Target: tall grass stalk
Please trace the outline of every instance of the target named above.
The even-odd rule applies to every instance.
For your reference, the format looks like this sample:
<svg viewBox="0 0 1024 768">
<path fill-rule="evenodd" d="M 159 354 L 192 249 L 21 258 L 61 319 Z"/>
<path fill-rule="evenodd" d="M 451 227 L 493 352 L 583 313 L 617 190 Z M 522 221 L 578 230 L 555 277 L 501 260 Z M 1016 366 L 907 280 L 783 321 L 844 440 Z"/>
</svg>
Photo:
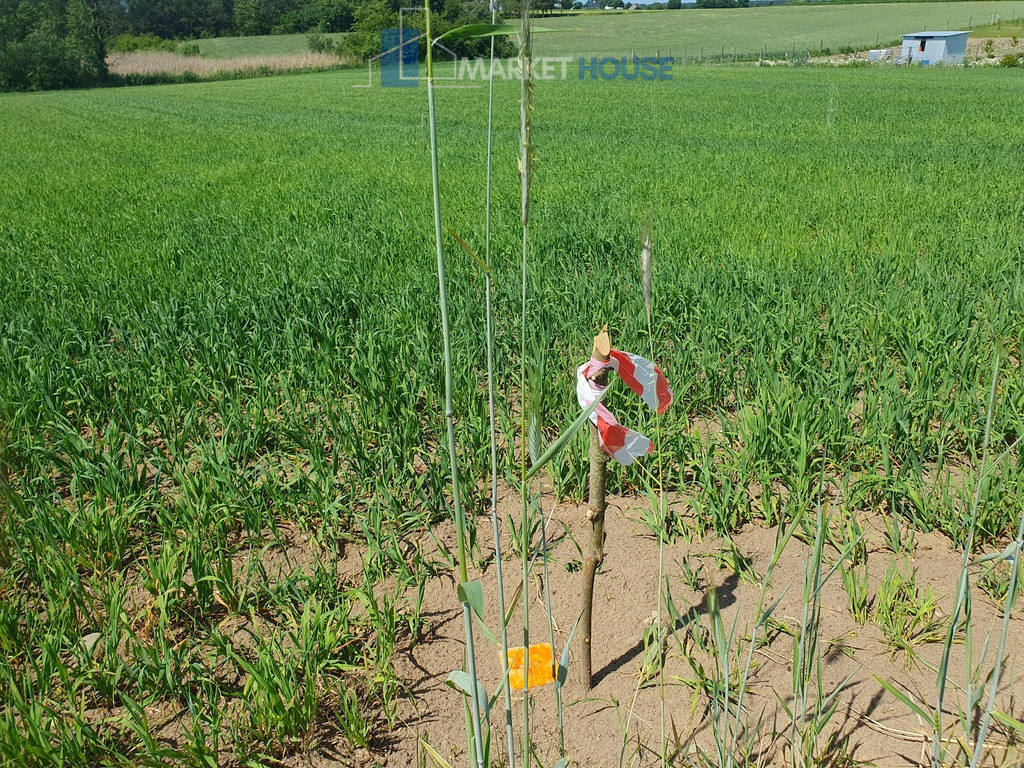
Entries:
<svg viewBox="0 0 1024 768">
<path fill-rule="evenodd" d="M 1018 582 L 1020 571 L 1020 559 L 1024 546 L 1024 510 L 1022 510 L 1016 538 L 1006 556 L 1012 567 L 1004 608 L 1003 622 L 986 707 L 980 724 L 976 743 L 970 766 L 974 768 L 978 765 L 991 721 L 1002 673 L 1002 668 L 1011 617 L 1015 607 L 1018 594 Z"/>
<path fill-rule="evenodd" d="M 508 670 L 508 640 L 503 579 L 503 563 L 497 497 L 497 449 L 494 383 L 494 355 L 492 297 L 491 226 L 492 153 L 493 145 L 494 67 L 495 39 L 492 35 L 490 40 L 485 201 L 485 263 L 488 268 L 485 277 L 486 340 L 489 433 L 490 443 L 491 481 L 490 494 L 500 626 L 501 657 L 504 683 L 505 722 L 509 768 L 515 768 L 515 754 L 511 692 Z M 492 0 L 491 7 L 491 23 L 496 24 L 496 7 Z"/>
<path fill-rule="evenodd" d="M 551 604 L 550 579 L 548 561 L 548 553 L 546 533 L 547 524 L 551 517 L 545 519 L 541 509 L 540 520 L 541 551 L 544 585 L 544 596 L 549 642 L 554 652 L 555 646 L 553 614 Z M 565 753 L 564 730 L 564 719 L 561 688 L 562 684 L 560 675 L 557 675 L 554 683 L 559 737 L 559 755 L 564 757 Z"/>
<path fill-rule="evenodd" d="M 805 727 L 809 712 L 808 695 L 812 677 L 815 681 L 815 703 L 812 717 L 820 716 L 821 688 L 821 668 L 818 648 L 820 619 L 820 595 L 824 545 L 827 521 L 823 518 L 820 491 L 816 505 L 815 536 L 812 550 L 805 564 L 804 602 L 800 633 L 794 645 L 793 676 L 793 709 L 791 713 L 791 745 L 793 766 L 809 765 L 814 753 L 817 729 Z"/>
<path fill-rule="evenodd" d="M 736 710 L 731 732 L 727 720 L 724 728 L 716 729 L 716 742 L 719 738 L 717 733 L 722 732 L 726 747 L 723 752 L 728 756 L 723 768 L 732 768 L 734 757 L 738 750 L 740 736 L 742 732 L 741 718 L 744 700 L 750 675 L 753 669 L 755 651 L 758 645 L 757 637 L 759 629 L 767 625 L 776 608 L 788 590 L 784 589 L 781 595 L 769 606 L 765 609 L 765 602 L 772 575 L 787 545 L 805 519 L 806 511 L 800 510 L 786 529 L 780 528 L 771 560 L 763 576 L 756 615 L 757 621 L 751 633 L 745 666 L 736 688 Z"/>
<path fill-rule="evenodd" d="M 658 557 L 656 630 L 658 646 L 658 677 L 660 732 L 660 757 L 663 767 L 667 762 L 666 716 L 665 703 L 665 681 L 664 677 L 665 657 L 662 649 L 665 641 L 663 623 L 663 600 L 662 585 L 664 578 L 664 547 L 666 532 L 666 507 L 663 482 L 661 429 L 659 421 L 655 437 L 657 444 L 657 495 L 659 530 L 659 553 Z M 641 251 L 641 262 L 642 284 L 647 325 L 649 359 L 655 363 L 655 350 L 652 321 L 653 282 L 652 216 L 649 212 L 647 232 Z"/>
<path fill-rule="evenodd" d="M 853 677 L 854 673 L 837 683 L 829 692 L 825 693 L 823 653 L 820 648 L 822 590 L 860 543 L 859 536 L 845 546 L 834 563 L 825 569 L 824 550 L 831 518 L 831 507 L 828 515 L 823 514 L 824 473 L 828 461 L 823 458 L 816 501 L 815 536 L 812 548 L 805 563 L 804 601 L 800 632 L 794 643 L 792 676 L 793 684 L 793 703 L 791 711 L 780 698 L 780 702 L 791 716 L 791 763 L 800 768 L 820 765 L 825 757 L 819 753 L 818 739 L 837 710 L 838 697 Z"/>
<path fill-rule="evenodd" d="M 657 443 L 657 476 L 653 478 L 648 470 L 640 466 L 647 476 L 648 497 L 653 505 L 657 505 L 659 548 L 656 603 L 657 607 L 654 627 L 658 669 L 658 681 L 660 728 L 660 760 L 662 765 L 667 765 L 667 747 L 664 674 L 665 658 L 664 650 L 668 635 L 664 628 L 662 616 L 663 611 L 664 551 L 666 516 L 667 511 L 664 494 L 662 467 L 661 432 L 658 428 L 655 439 Z M 641 248 L 641 277 L 648 338 L 649 359 L 654 363 L 655 359 L 652 319 L 653 279 L 652 244 L 651 239 L 652 221 L 649 213 L 647 232 Z M 637 683 L 627 717 L 624 739 L 628 736 L 629 728 L 633 718 L 635 705 L 644 680 L 643 674 Z M 620 754 L 619 765 L 624 764 L 626 744 L 625 739 Z"/>
<path fill-rule="evenodd" d="M 9 444 L 4 433 L 0 428 L 0 569 L 6 570 L 9 566 L 9 556 L 8 552 L 9 544 L 10 516 L 9 511 L 11 504 L 9 499 L 14 495 L 10 483 L 10 474 L 5 455 L 5 447 Z"/>
<path fill-rule="evenodd" d="M 937 695 L 933 725 L 931 760 L 932 766 L 940 766 L 942 762 L 942 712 L 946 688 L 950 655 L 961 616 L 969 599 L 969 565 L 976 529 L 982 489 L 985 479 L 987 458 L 990 441 L 996 389 L 999 372 L 999 358 L 997 354 L 995 359 L 988 401 L 982 451 L 982 459 L 972 504 L 967 535 L 964 542 L 961 570 L 955 606 L 945 638 L 937 682 Z M 970 660 L 968 656 L 968 686 L 970 677 Z M 970 702 L 970 692 L 968 688 L 968 702 Z"/>
<path fill-rule="evenodd" d="M 527 424 L 527 387 L 526 364 L 528 254 L 529 236 L 529 208 L 532 158 L 531 118 L 532 100 L 532 75 L 531 70 L 532 48 L 529 3 L 521 3 L 521 37 L 519 55 L 521 78 L 520 108 L 521 150 L 520 158 L 522 239 L 521 262 L 522 295 L 521 300 L 520 394 L 521 398 L 521 529 L 521 544 L 523 596 L 523 668 L 524 690 L 523 719 L 523 767 L 529 768 L 531 762 L 529 670 L 529 601 L 527 593 L 530 567 L 529 548 L 531 525 L 528 498 L 527 456 L 529 452 Z"/>
<path fill-rule="evenodd" d="M 457 532 L 460 583 L 465 584 L 468 580 L 466 544 L 466 518 L 461 502 L 454 427 L 452 362 L 446 284 L 440 195 L 435 100 L 433 80 L 432 40 L 430 27 L 431 15 L 429 0 L 425 4 L 426 66 L 434 222 L 445 379 L 445 415 L 452 486 L 453 507 Z M 463 613 L 470 684 L 472 732 L 472 743 L 478 768 L 482 768 L 484 758 L 479 700 L 474 643 L 472 611 L 468 601 L 463 601 Z"/>
</svg>

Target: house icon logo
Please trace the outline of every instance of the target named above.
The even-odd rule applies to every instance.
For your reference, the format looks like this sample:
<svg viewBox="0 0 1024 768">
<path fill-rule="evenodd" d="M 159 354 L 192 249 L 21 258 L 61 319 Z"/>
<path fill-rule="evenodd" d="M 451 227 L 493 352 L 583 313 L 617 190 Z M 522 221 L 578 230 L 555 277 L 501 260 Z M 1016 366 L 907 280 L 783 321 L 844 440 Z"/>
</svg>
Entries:
<svg viewBox="0 0 1024 768">
<path fill-rule="evenodd" d="M 381 52 L 378 56 L 382 87 L 417 87 L 419 76 L 418 58 L 420 33 L 416 28 L 386 28 L 381 30 Z"/>
<path fill-rule="evenodd" d="M 399 27 L 382 29 L 380 53 L 368 59 L 368 85 L 355 87 L 373 87 L 373 68 L 376 63 L 380 70 L 380 86 L 389 88 L 402 87 L 417 87 L 420 79 L 419 62 L 420 41 L 426 37 L 419 29 L 402 25 L 403 13 L 408 12 L 423 12 L 425 8 L 404 7 L 399 10 Z M 449 61 L 453 64 L 451 77 L 435 76 L 435 80 L 456 80 L 460 58 L 451 50 L 435 39 L 434 44 L 434 62 Z"/>
</svg>

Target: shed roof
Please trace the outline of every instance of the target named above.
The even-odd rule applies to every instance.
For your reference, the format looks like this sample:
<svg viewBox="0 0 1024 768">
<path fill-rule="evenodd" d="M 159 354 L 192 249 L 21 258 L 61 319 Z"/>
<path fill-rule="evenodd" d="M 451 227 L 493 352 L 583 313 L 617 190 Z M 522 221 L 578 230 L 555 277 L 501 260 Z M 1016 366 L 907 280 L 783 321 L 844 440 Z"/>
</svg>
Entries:
<svg viewBox="0 0 1024 768">
<path fill-rule="evenodd" d="M 961 35 L 965 36 L 970 33 L 967 31 L 927 31 L 917 33 L 905 34 L 903 35 L 903 39 L 940 38 L 956 37 Z"/>
</svg>

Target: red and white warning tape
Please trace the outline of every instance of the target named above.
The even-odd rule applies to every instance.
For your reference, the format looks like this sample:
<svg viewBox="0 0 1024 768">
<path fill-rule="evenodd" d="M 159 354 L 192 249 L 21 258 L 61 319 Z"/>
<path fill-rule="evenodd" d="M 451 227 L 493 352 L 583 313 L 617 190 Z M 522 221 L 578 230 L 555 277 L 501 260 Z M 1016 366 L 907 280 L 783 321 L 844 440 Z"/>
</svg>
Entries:
<svg viewBox="0 0 1024 768">
<path fill-rule="evenodd" d="M 651 408 L 663 414 L 671 404 L 673 397 L 666 378 L 655 364 L 643 357 L 611 348 L 608 362 L 592 358 L 577 369 L 577 394 L 580 407 L 586 409 L 605 390 L 592 380 L 601 370 L 610 369 L 616 372 L 621 380 Z M 638 457 L 653 451 L 653 445 L 646 436 L 621 426 L 614 416 L 603 403 L 599 403 L 589 418 L 598 428 L 601 446 L 610 456 L 623 465 L 629 465 Z"/>
</svg>

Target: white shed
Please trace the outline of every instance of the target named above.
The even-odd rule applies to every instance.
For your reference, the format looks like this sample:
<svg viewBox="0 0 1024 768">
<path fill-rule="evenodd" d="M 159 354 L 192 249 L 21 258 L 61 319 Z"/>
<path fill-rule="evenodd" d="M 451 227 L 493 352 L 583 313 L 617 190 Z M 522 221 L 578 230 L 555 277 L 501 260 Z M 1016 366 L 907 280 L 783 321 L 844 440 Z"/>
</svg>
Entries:
<svg viewBox="0 0 1024 768">
<path fill-rule="evenodd" d="M 968 31 L 927 31 L 918 33 L 903 35 L 900 59 L 909 63 L 958 65 L 962 64 L 966 51 Z"/>
</svg>

